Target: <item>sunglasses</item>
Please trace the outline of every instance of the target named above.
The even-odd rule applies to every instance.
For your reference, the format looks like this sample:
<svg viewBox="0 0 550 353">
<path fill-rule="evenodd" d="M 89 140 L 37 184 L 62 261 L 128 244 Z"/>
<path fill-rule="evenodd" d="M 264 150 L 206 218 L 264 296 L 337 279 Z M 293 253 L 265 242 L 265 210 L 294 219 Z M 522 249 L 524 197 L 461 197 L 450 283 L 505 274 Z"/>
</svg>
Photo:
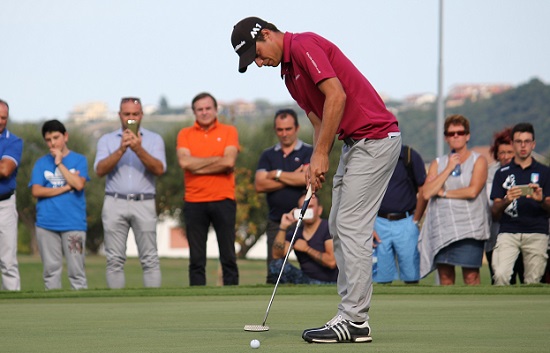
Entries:
<svg viewBox="0 0 550 353">
<path fill-rule="evenodd" d="M 129 102 L 133 102 L 135 104 L 141 104 L 141 102 L 139 98 L 133 97 L 125 97 L 121 99 L 121 104 Z"/>
<path fill-rule="evenodd" d="M 468 133 L 464 130 L 460 130 L 462 131 L 446 132 L 444 132 L 444 135 L 447 137 L 459 136 L 463 136 L 467 134 Z"/>
</svg>

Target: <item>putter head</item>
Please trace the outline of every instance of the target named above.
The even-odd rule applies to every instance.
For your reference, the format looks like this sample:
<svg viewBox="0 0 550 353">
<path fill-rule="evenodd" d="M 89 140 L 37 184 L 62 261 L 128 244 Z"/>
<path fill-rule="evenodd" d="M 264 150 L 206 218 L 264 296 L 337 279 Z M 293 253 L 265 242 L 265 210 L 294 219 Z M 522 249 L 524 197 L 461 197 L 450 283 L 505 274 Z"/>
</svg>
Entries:
<svg viewBox="0 0 550 353">
<path fill-rule="evenodd" d="M 269 326 L 261 325 L 245 325 L 244 328 L 245 331 L 260 332 L 267 331 L 269 330 Z"/>
</svg>

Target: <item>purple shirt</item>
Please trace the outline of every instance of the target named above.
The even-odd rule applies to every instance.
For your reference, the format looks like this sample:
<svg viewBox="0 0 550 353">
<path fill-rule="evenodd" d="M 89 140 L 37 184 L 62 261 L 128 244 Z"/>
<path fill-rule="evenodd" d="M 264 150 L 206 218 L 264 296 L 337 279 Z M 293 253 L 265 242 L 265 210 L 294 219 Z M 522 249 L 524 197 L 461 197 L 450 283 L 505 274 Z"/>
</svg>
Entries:
<svg viewBox="0 0 550 353">
<path fill-rule="evenodd" d="M 339 79 L 347 96 L 346 104 L 343 117 L 338 128 L 339 139 L 350 137 L 357 139 L 363 138 L 380 139 L 388 137 L 388 133 L 399 132 L 397 121 L 393 114 L 389 112 L 381 98 L 366 78 L 340 50 L 337 46 L 317 34 L 308 32 L 295 34 L 286 31 L 284 35 L 283 60 L 281 67 L 281 74 L 291 95 L 302 109 L 308 114 L 313 111 L 322 121 L 325 96 L 316 86 L 323 80 L 335 77 Z"/>
</svg>

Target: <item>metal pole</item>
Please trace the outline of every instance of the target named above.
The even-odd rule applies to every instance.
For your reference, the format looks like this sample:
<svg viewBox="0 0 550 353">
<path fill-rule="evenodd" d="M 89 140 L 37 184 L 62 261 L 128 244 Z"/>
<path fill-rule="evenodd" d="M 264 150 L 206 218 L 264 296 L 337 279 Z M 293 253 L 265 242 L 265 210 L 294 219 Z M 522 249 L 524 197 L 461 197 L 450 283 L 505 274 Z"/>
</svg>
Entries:
<svg viewBox="0 0 550 353">
<path fill-rule="evenodd" d="M 443 10 L 444 0 L 439 0 L 439 38 L 438 73 L 438 90 L 437 103 L 436 138 L 437 143 L 436 146 L 436 157 L 443 155 L 443 148 L 444 142 L 443 138 L 444 122 L 444 103 L 443 80 Z"/>
</svg>

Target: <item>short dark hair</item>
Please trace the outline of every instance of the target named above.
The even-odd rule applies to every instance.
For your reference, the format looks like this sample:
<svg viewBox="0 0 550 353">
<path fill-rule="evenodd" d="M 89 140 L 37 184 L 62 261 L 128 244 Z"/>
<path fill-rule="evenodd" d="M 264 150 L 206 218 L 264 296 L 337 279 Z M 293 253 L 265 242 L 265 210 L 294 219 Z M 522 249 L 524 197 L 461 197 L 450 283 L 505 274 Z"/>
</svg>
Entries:
<svg viewBox="0 0 550 353">
<path fill-rule="evenodd" d="M 274 124 L 275 126 L 275 121 L 280 115 L 282 119 L 283 119 L 289 116 L 291 116 L 294 120 L 294 124 L 296 128 L 299 126 L 298 118 L 297 117 L 297 113 L 292 109 L 288 108 L 286 109 L 281 109 L 276 112 L 274 118 Z"/>
<path fill-rule="evenodd" d="M 193 98 L 192 103 L 192 109 L 194 112 L 194 105 L 197 101 L 208 97 L 212 99 L 214 104 L 214 106 L 217 110 L 218 107 L 216 99 L 209 93 L 207 92 L 203 92 L 198 94 Z"/>
<path fill-rule="evenodd" d="M 54 120 L 50 120 L 45 122 L 42 127 L 42 135 L 44 138 L 46 133 L 57 132 L 64 134 L 66 133 L 66 129 L 64 125 L 59 121 L 55 119 Z"/>
<path fill-rule="evenodd" d="M 268 22 L 262 29 L 267 29 L 274 32 L 280 32 L 280 30 L 273 24 Z M 265 39 L 263 34 L 261 31 L 257 33 L 256 42 L 259 41 L 265 41 Z"/>
<path fill-rule="evenodd" d="M 9 107 L 8 103 L 4 100 L 0 99 L 0 104 L 4 104 L 8 109 L 8 113 L 9 111 Z"/>
<path fill-rule="evenodd" d="M 523 122 L 524 123 L 519 123 L 515 125 L 512 129 L 511 134 L 512 141 L 516 132 L 525 133 L 531 133 L 534 141 L 535 139 L 535 133 L 533 125 L 529 123 Z"/>
</svg>

